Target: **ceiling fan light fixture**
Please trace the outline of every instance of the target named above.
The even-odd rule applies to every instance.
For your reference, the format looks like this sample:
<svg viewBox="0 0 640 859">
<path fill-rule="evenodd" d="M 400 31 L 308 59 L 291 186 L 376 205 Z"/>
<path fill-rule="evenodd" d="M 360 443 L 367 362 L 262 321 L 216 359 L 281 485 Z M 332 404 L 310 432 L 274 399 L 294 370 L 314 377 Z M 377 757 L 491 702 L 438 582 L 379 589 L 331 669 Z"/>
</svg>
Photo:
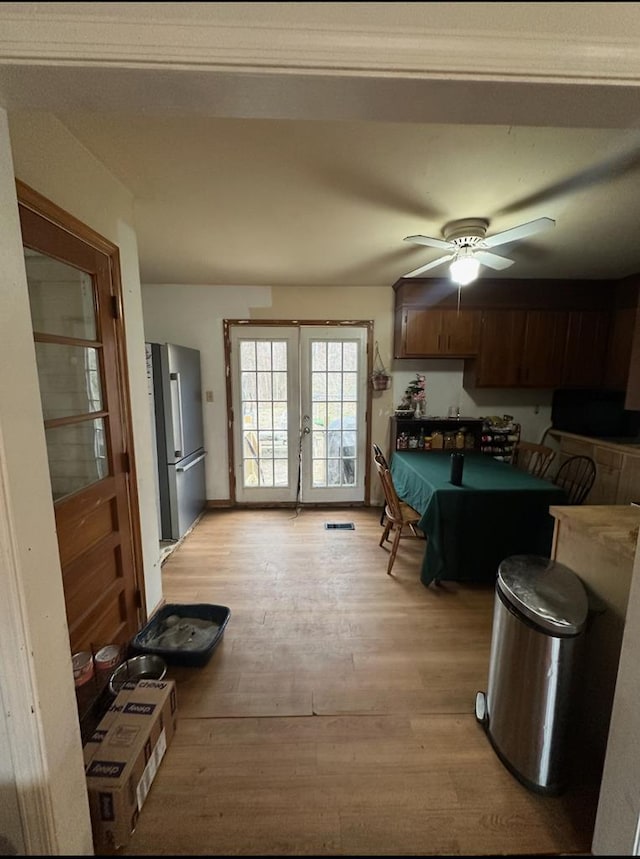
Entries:
<svg viewBox="0 0 640 859">
<path fill-rule="evenodd" d="M 461 286 L 467 285 L 475 280 L 479 275 L 480 264 L 471 253 L 466 254 L 461 254 L 456 257 L 451 264 L 449 270 L 451 280 Z"/>
</svg>

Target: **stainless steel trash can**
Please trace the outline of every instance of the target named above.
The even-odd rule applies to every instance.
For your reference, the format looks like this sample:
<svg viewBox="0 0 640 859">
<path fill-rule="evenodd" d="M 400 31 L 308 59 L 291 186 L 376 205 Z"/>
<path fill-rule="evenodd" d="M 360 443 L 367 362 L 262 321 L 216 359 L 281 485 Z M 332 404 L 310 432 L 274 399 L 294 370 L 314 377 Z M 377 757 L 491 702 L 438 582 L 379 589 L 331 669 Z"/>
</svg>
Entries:
<svg viewBox="0 0 640 859">
<path fill-rule="evenodd" d="M 588 597 L 584 586 L 576 574 L 566 566 L 543 557 L 522 555 L 507 558 L 499 566 L 496 585 L 487 693 L 479 692 L 476 697 L 476 718 L 484 727 L 495 751 L 507 768 L 527 787 L 539 793 L 558 794 L 566 787 L 566 742 L 575 676 L 588 613 Z"/>
</svg>

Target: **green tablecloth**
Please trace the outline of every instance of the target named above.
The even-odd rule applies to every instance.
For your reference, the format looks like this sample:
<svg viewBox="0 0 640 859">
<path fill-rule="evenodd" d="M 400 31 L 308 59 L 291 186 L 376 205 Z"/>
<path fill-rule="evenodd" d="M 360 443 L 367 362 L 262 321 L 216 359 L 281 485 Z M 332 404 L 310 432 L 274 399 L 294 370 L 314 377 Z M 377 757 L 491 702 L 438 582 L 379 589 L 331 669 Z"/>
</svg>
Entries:
<svg viewBox="0 0 640 859">
<path fill-rule="evenodd" d="M 566 503 L 565 492 L 548 481 L 537 478 L 484 454 L 466 451 L 462 487 L 450 484 L 451 452 L 432 451 L 427 453 L 394 452 L 391 463 L 391 473 L 399 497 L 423 515 L 419 524 L 427 539 L 421 574 L 422 584 L 429 585 L 432 581 L 447 580 L 483 582 L 494 582 L 500 562 L 513 554 L 533 554 L 550 557 L 554 521 L 548 511 L 549 506 Z"/>
</svg>

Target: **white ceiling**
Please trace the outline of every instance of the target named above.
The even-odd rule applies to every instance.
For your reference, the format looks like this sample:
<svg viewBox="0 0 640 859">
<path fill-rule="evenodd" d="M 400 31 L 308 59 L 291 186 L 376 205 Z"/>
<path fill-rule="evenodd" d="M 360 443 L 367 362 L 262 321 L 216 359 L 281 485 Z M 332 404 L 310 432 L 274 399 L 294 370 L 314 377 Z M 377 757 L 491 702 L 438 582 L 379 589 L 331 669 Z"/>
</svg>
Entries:
<svg viewBox="0 0 640 859">
<path fill-rule="evenodd" d="M 640 92 L 633 81 L 594 86 L 582 82 L 473 80 L 438 77 L 347 75 L 241 70 L 30 65 L 6 62 L 0 70 L 0 98 L 9 110 L 50 110 L 134 195 L 142 281 L 148 283 L 283 285 L 388 285 L 442 252 L 402 242 L 405 236 L 418 233 L 439 237 L 444 223 L 457 218 L 480 217 L 490 220 L 489 235 L 544 215 L 556 220 L 555 229 L 496 249 L 516 262 L 502 273 L 482 269 L 485 276 L 527 278 L 620 278 L 640 271 Z M 311 7 L 310 14 L 320 16 L 319 7 L 341 7 L 353 17 L 361 6 L 390 8 L 385 4 L 328 4 L 177 4 L 189 18 L 195 7 L 249 7 L 264 15 L 264 6 Z M 168 18 L 176 14 L 176 4 L 0 4 L 4 7 L 90 6 L 106 13 L 109 6 L 165 7 Z M 635 17 L 617 21 L 640 35 L 638 4 L 537 4 L 549 7 L 636 7 Z M 417 8 L 452 4 L 398 4 L 410 18 Z M 444 277 L 445 267 L 426 272 L 428 277 Z M 460 4 L 475 13 L 486 4 Z M 511 9 L 526 4 L 493 4 Z"/>
</svg>

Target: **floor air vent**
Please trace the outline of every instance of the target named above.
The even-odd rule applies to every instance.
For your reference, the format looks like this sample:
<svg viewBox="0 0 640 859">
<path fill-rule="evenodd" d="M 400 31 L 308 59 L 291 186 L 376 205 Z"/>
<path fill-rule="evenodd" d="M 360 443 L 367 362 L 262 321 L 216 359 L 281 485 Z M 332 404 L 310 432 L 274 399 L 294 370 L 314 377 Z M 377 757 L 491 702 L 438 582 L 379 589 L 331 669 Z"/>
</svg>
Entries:
<svg viewBox="0 0 640 859">
<path fill-rule="evenodd" d="M 325 523 L 325 529 L 330 530 L 355 530 L 355 526 L 354 523 Z"/>
</svg>

